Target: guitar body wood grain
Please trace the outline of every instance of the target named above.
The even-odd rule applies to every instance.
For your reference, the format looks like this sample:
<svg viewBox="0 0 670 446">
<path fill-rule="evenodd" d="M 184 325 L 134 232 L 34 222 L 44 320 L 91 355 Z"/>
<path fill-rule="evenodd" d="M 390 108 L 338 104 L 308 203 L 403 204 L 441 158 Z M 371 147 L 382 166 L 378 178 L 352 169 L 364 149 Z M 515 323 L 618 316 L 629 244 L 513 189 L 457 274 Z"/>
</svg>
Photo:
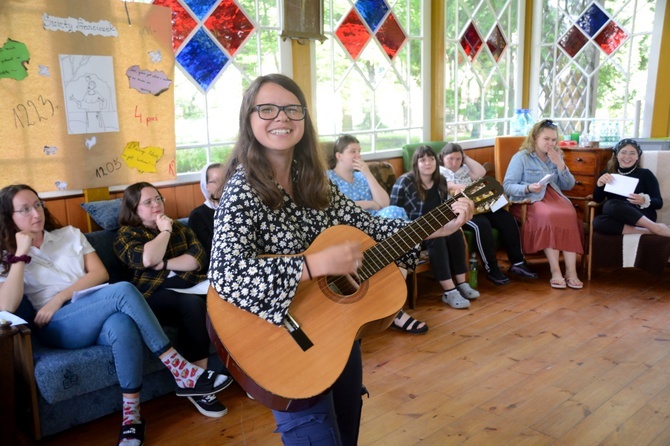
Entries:
<svg viewBox="0 0 670 446">
<path fill-rule="evenodd" d="M 211 337 L 221 357 L 233 376 L 248 393 L 261 403 L 273 409 L 287 411 L 301 410 L 313 404 L 318 397 L 329 389 L 344 369 L 354 341 L 364 336 L 382 331 L 388 327 L 405 302 L 407 291 L 405 281 L 395 263 L 391 263 L 362 283 L 359 289 L 347 296 L 340 295 L 331 289 L 328 278 L 324 277 L 301 283 L 288 310 L 314 345 L 304 351 L 284 327 L 278 327 L 245 310 L 225 301 L 210 287 L 207 299 Z M 317 251 L 346 240 L 359 241 L 364 250 L 374 245 L 375 241 L 357 228 L 346 226 L 334 226 L 321 233 L 306 252 Z"/>
</svg>

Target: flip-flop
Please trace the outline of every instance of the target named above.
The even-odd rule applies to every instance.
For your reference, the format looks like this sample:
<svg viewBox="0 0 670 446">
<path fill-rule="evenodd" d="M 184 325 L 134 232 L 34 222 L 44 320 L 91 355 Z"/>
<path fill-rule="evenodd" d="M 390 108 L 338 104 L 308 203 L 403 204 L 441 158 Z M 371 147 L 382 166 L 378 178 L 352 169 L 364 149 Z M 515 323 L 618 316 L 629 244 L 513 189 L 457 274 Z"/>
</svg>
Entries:
<svg viewBox="0 0 670 446">
<path fill-rule="evenodd" d="M 567 286 L 573 289 L 582 289 L 584 284 L 579 279 L 575 278 L 566 278 L 566 282 Z"/>
<path fill-rule="evenodd" d="M 550 283 L 551 287 L 557 289 L 565 289 L 566 287 L 566 280 L 563 278 L 557 279 L 551 278 Z"/>
<path fill-rule="evenodd" d="M 407 314 L 408 318 L 402 326 L 396 324 L 397 318 L 395 318 L 390 326 L 392 328 L 412 334 L 425 334 L 428 330 L 428 326 L 429 325 L 425 324 L 421 327 L 418 326 L 422 324 L 422 322 L 415 319 L 411 316 Z"/>
</svg>

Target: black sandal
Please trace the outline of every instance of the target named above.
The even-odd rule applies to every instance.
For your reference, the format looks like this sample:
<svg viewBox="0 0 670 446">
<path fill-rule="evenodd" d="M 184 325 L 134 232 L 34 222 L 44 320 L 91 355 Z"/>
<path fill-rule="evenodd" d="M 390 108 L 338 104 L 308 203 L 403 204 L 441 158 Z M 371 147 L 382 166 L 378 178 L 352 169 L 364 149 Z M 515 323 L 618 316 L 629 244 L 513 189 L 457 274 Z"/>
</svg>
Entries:
<svg viewBox="0 0 670 446">
<path fill-rule="evenodd" d="M 143 418 L 140 423 L 131 424 L 127 425 L 122 425 L 117 444 L 120 444 L 122 440 L 126 439 L 131 440 L 138 440 L 140 445 L 140 446 L 144 444 L 145 432 L 145 421 Z"/>
<path fill-rule="evenodd" d="M 418 326 L 422 324 L 422 322 L 415 319 L 407 313 L 403 313 L 409 317 L 402 326 L 395 324 L 398 319 L 396 316 L 393 321 L 391 325 L 392 328 L 412 334 L 425 334 L 428 330 L 428 325 L 424 323 L 425 324 L 421 327 Z"/>
</svg>

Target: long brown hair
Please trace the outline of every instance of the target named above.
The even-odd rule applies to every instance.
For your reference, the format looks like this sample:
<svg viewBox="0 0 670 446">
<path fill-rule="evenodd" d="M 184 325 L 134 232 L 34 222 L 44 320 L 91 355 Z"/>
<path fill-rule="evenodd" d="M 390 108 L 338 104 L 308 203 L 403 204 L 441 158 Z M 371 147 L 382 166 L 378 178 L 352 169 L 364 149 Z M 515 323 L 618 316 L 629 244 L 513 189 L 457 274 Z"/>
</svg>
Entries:
<svg viewBox="0 0 670 446">
<path fill-rule="evenodd" d="M 307 106 L 306 99 L 299 86 L 289 77 L 279 74 L 269 74 L 255 79 L 244 93 L 239 115 L 239 133 L 224 175 L 224 186 L 236 172 L 238 166 L 242 166 L 249 184 L 258 194 L 265 205 L 273 209 L 279 209 L 283 202 L 282 194 L 273 182 L 269 181 L 273 174 L 272 168 L 264 152 L 264 148 L 254 136 L 249 117 L 254 110 L 256 97 L 261 87 L 268 82 L 276 84 L 295 95 L 302 106 Z M 298 205 L 318 209 L 324 209 L 328 207 L 330 199 L 329 185 L 325 171 L 325 165 L 314 126 L 309 111 L 306 111 L 303 137 L 296 145 L 293 152 L 293 159 L 296 166 L 296 173 L 293 178 L 293 198 Z"/>
<path fill-rule="evenodd" d="M 422 145 L 417 148 L 414 153 L 412 159 L 412 170 L 409 174 L 409 176 L 420 195 L 422 200 L 425 201 L 426 197 L 426 190 L 423 186 L 418 166 L 419 159 L 429 156 L 435 159 L 436 165 L 435 170 L 432 175 L 433 183 L 438 185 L 438 190 L 442 198 L 447 196 L 448 192 L 446 179 L 440 174 L 439 169 L 438 158 L 434 151 L 427 145 Z"/>
<path fill-rule="evenodd" d="M 343 153 L 347 146 L 353 143 L 357 143 L 360 144 L 359 140 L 355 137 L 351 135 L 345 134 L 341 134 L 336 140 L 333 147 L 332 153 L 328 155 L 327 163 L 329 169 L 333 169 L 337 166 L 337 162 L 336 153 Z"/>
<path fill-rule="evenodd" d="M 13 199 L 16 194 L 24 190 L 28 190 L 32 192 L 41 200 L 37 192 L 31 187 L 25 184 L 17 184 L 4 187 L 0 191 L 0 253 L 5 252 L 12 253 L 16 253 L 16 235 L 18 229 L 13 219 L 14 210 Z M 51 214 L 46 206 L 44 206 L 44 229 L 50 231 L 61 228 L 62 226 L 55 217 Z M 4 255 L 0 261 L 4 269 L 3 275 L 8 274 L 10 265 L 6 261 Z"/>
<path fill-rule="evenodd" d="M 142 221 L 137 213 L 137 209 L 141 198 L 141 190 L 148 187 L 155 189 L 162 199 L 162 195 L 155 186 L 148 182 L 138 182 L 127 187 L 124 192 L 118 218 L 119 225 L 124 226 L 132 226 L 137 227 L 142 226 Z"/>
</svg>

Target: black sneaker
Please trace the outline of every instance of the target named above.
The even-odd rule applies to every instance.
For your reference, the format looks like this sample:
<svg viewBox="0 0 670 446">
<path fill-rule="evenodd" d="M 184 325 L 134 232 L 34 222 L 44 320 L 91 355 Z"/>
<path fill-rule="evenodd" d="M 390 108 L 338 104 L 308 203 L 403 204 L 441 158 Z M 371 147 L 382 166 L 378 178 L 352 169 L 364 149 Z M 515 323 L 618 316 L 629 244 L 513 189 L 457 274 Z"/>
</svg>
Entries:
<svg viewBox="0 0 670 446">
<path fill-rule="evenodd" d="M 216 394 L 208 394 L 208 395 L 192 397 L 187 398 L 193 403 L 200 413 L 208 417 L 217 418 L 223 417 L 227 412 L 226 406 L 219 402 L 215 395 Z"/>
<path fill-rule="evenodd" d="M 177 387 L 176 392 L 176 396 L 203 396 L 221 391 L 231 385 L 233 381 L 232 377 L 217 373 L 211 370 L 205 370 L 198 379 L 195 386 L 192 388 L 183 388 Z"/>
<path fill-rule="evenodd" d="M 496 268 L 487 273 L 487 279 L 494 283 L 495 285 L 499 285 L 499 286 L 508 284 L 511 280 L 503 274 L 500 270 L 501 269 Z"/>
<path fill-rule="evenodd" d="M 529 279 L 535 279 L 539 277 L 539 275 L 531 270 L 525 261 L 518 265 L 511 265 L 509 269 L 509 273 L 514 273 L 522 278 Z"/>
</svg>

